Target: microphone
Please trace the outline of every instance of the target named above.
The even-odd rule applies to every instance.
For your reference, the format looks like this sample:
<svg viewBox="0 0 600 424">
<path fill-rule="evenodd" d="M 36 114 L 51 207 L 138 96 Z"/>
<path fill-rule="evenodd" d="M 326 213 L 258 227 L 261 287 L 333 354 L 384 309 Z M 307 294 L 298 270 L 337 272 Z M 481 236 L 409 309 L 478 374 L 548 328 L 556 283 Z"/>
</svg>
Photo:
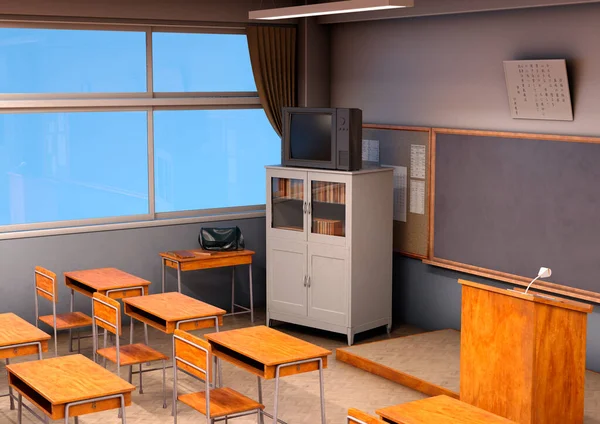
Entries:
<svg viewBox="0 0 600 424">
<path fill-rule="evenodd" d="M 530 282 L 525 291 L 525 295 L 526 294 L 533 283 L 540 278 L 546 278 L 551 276 L 552 272 L 550 268 L 542 267 L 539 270 L 538 275 Z"/>
</svg>

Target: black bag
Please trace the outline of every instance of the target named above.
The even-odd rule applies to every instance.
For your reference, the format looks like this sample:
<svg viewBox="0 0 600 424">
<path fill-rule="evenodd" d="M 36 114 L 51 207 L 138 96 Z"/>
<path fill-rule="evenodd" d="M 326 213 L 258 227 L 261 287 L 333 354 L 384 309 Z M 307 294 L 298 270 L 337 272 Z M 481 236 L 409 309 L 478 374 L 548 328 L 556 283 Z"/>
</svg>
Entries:
<svg viewBox="0 0 600 424">
<path fill-rule="evenodd" d="M 198 240 L 203 249 L 213 251 L 221 251 L 244 250 L 245 246 L 244 239 L 240 229 L 237 227 L 219 228 L 201 228 Z"/>
</svg>

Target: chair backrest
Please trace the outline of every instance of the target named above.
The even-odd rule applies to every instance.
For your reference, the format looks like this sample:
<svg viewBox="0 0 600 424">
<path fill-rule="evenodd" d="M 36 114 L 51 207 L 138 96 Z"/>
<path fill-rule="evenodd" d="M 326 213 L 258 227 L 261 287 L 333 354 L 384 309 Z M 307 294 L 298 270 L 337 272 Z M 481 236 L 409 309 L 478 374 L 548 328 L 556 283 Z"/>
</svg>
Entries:
<svg viewBox="0 0 600 424">
<path fill-rule="evenodd" d="M 34 277 L 36 296 L 40 296 L 52 302 L 57 303 L 58 300 L 57 291 L 56 274 L 40 266 L 36 266 L 34 272 Z"/>
<path fill-rule="evenodd" d="M 380 420 L 377 418 L 372 417 L 365 413 L 356 409 L 352 408 L 348 410 L 347 423 L 350 424 L 385 424 L 385 422 Z"/>
<path fill-rule="evenodd" d="M 204 340 L 184 331 L 176 329 L 174 333 L 173 344 L 174 342 L 174 356 L 177 368 L 183 370 L 204 381 L 212 382 L 212 352 L 210 344 Z"/>
<path fill-rule="evenodd" d="M 121 336 L 122 332 L 122 328 L 120 316 L 120 303 L 99 293 L 94 293 L 92 305 L 92 313 L 95 324 L 103 328 L 116 335 Z"/>
</svg>

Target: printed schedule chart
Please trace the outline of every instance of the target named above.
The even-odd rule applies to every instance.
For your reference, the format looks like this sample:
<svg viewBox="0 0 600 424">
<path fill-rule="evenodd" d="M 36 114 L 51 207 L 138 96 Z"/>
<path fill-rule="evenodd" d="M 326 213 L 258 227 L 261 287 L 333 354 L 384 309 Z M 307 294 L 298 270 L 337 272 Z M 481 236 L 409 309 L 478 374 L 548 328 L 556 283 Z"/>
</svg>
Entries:
<svg viewBox="0 0 600 424">
<path fill-rule="evenodd" d="M 504 61 L 504 67 L 510 107 L 512 117 L 518 119 L 531 119 L 562 120 L 573 121 L 573 115 L 565 60 L 533 60 L 529 61 Z"/>
</svg>

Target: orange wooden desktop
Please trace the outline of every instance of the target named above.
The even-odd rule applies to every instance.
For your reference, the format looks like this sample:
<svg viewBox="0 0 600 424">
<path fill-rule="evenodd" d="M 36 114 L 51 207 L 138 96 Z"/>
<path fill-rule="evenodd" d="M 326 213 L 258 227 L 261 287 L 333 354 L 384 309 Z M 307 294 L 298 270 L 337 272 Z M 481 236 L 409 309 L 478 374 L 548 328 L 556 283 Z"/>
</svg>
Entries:
<svg viewBox="0 0 600 424">
<path fill-rule="evenodd" d="M 113 409 L 122 408 L 122 419 L 125 424 L 125 406 L 131 405 L 131 393 L 136 387 L 85 357 L 79 354 L 74 355 L 9 365 L 7 368 L 10 387 L 19 393 L 19 411 L 18 422 L 21 422 L 22 404 L 22 396 L 27 399 L 48 417 L 54 420 Z"/>
<path fill-rule="evenodd" d="M 444 395 L 438 396 L 389 407 L 377 410 L 376 413 L 386 422 L 400 424 L 494 424 L 510 424 L 514 422 Z"/>
<path fill-rule="evenodd" d="M 51 337 L 50 335 L 37 328 L 13 313 L 0 314 L 0 359 L 4 359 L 7 366 L 10 364 L 10 358 L 29 355 L 37 354 L 39 359 L 42 359 L 42 353 L 48 351 L 48 341 Z M 12 390 L 9 386 L 9 393 L 0 397 L 9 396 L 10 400 L 10 409 L 14 410 L 14 400 L 17 398 L 13 396 Z"/>
<path fill-rule="evenodd" d="M 222 325 L 224 315 L 227 311 L 177 292 L 170 292 L 145 296 L 132 297 L 123 299 L 125 314 L 168 334 L 172 334 L 176 328 L 186 331 L 212 327 Z"/>
<path fill-rule="evenodd" d="M 165 292 L 166 288 L 166 268 L 172 268 L 177 270 L 177 282 L 178 292 L 181 292 L 181 271 L 187 271 L 200 270 L 227 267 L 232 267 L 232 303 L 230 315 L 249 313 L 251 314 L 251 321 L 254 322 L 253 299 L 252 258 L 255 252 L 250 250 L 245 250 L 221 252 L 214 252 L 201 249 L 191 249 L 193 250 L 163 252 L 159 254 L 161 258 L 162 270 L 162 291 Z M 249 281 L 250 307 L 248 308 L 235 303 L 235 267 L 240 265 L 248 265 L 249 273 Z M 185 253 L 186 257 L 178 256 L 178 252 Z M 244 311 L 239 312 L 235 312 L 235 307 Z"/>
<path fill-rule="evenodd" d="M 327 356 L 331 354 L 331 351 L 265 326 L 255 326 L 221 332 L 206 334 L 205 338 L 211 343 L 212 353 L 217 357 L 233 364 L 257 376 L 259 397 L 258 401 L 262 404 L 262 395 L 261 378 L 268 379 L 275 379 L 275 398 L 273 415 L 263 412 L 261 413 L 273 418 L 273 422 L 277 424 L 277 418 L 279 378 L 285 376 L 318 370 L 320 374 L 320 384 L 322 423 L 325 424 L 325 409 L 323 387 L 323 369 L 327 367 Z"/>
</svg>

